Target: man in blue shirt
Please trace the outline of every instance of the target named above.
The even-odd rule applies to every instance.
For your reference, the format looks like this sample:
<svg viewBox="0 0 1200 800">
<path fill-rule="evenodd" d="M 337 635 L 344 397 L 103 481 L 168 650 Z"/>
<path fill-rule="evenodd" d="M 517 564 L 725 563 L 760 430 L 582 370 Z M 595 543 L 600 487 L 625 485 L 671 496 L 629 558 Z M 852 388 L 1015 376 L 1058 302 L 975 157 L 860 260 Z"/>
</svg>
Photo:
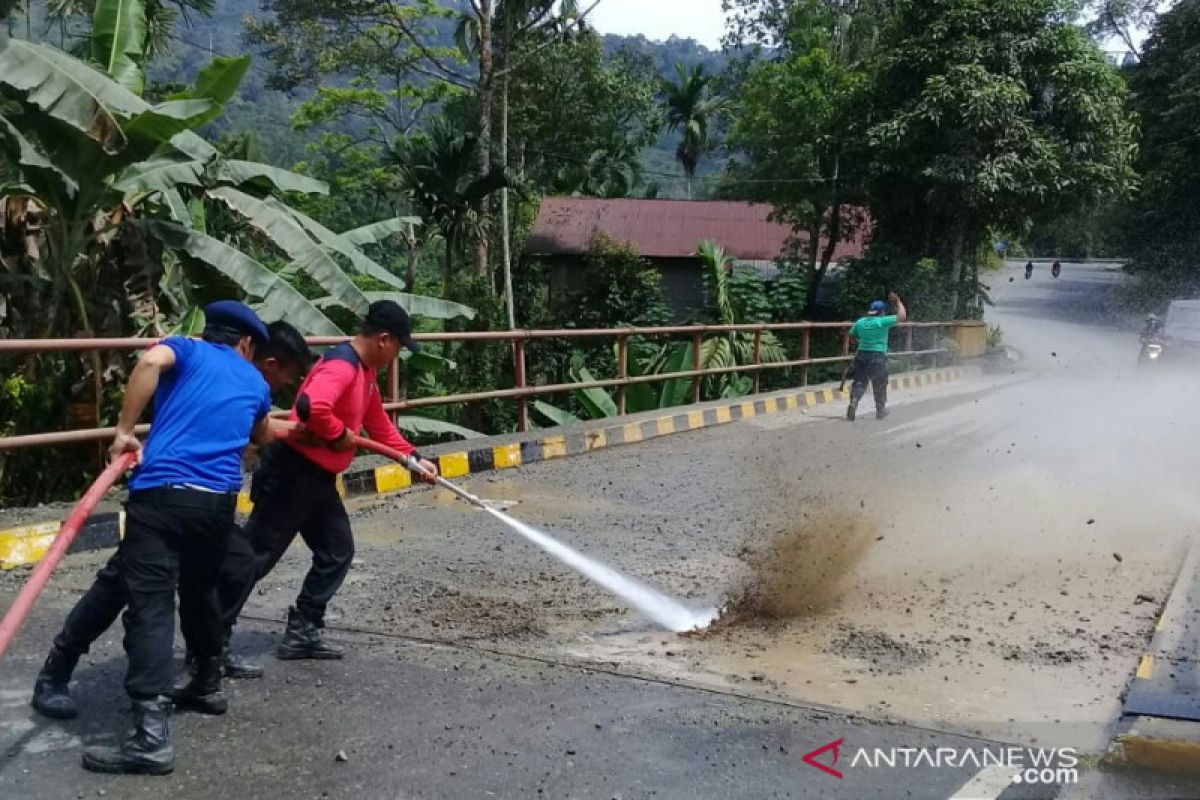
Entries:
<svg viewBox="0 0 1200 800">
<path fill-rule="evenodd" d="M 191 694 L 220 692 L 222 631 L 216 584 L 234 520 L 237 493 L 242 483 L 241 456 L 248 442 L 268 440 L 269 388 L 251 362 L 256 345 L 268 341 L 268 329 L 248 307 L 230 300 L 208 305 L 203 341 L 172 336 L 144 353 L 129 379 L 110 455 L 136 453 L 138 464 L 129 485 L 125 535 L 119 548 L 121 576 L 127 595 L 124 644 L 128 660 L 125 688 L 132 700 L 134 733 L 118 747 L 88 747 L 83 754 L 83 767 L 96 772 L 166 774 L 173 770 L 174 754 L 167 729 L 173 686 L 172 661 L 176 591 L 179 595 L 181 628 L 199 663 Z M 134 426 L 153 397 L 156 418 L 144 447 L 134 434 Z"/>
<path fill-rule="evenodd" d="M 868 381 L 873 389 L 877 419 L 884 419 L 888 414 L 886 407 L 889 376 L 887 364 L 889 330 L 897 324 L 907 321 L 907 310 L 897 294 L 891 293 L 889 297 L 896 309 L 895 315 L 885 315 L 886 303 L 878 300 L 871 303 L 867 316 L 860 318 L 850 327 L 849 336 L 857 341 L 857 353 L 851 369 L 854 377 L 846 416 L 849 421 L 855 420 L 858 403 L 865 394 Z"/>
<path fill-rule="evenodd" d="M 127 604 L 128 600 L 121 574 L 121 557 L 118 551 L 98 572 L 92 585 L 74 606 L 55 639 L 36 681 L 31 706 L 42 715 L 58 719 L 70 719 L 78 715 L 78 706 L 69 691 L 70 680 L 80 658 L 102 634 L 110 628 Z M 265 346 L 256 347 L 254 363 L 273 393 L 294 385 L 315 358 L 300 332 L 288 323 L 278 321 L 268 325 L 269 339 Z M 230 535 L 225 562 L 236 564 L 254 560 L 255 554 L 244 533 L 235 525 Z M 225 677 L 253 677 L 253 672 L 239 659 L 231 654 L 227 640 L 223 655 Z M 204 710 L 214 714 L 225 705 L 224 696 L 204 695 Z M 184 705 L 194 698 L 184 698 Z"/>
</svg>

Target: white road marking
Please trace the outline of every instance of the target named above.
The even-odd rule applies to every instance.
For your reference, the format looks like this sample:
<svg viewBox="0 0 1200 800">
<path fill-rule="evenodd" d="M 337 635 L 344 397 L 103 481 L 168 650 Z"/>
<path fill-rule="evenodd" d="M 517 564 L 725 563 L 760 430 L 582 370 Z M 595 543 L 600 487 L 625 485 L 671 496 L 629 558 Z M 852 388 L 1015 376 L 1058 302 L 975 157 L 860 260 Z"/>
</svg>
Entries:
<svg viewBox="0 0 1200 800">
<path fill-rule="evenodd" d="M 1014 774 L 1014 767 L 993 765 L 984 768 L 954 794 L 949 800 L 994 800 L 1011 785 Z"/>
</svg>

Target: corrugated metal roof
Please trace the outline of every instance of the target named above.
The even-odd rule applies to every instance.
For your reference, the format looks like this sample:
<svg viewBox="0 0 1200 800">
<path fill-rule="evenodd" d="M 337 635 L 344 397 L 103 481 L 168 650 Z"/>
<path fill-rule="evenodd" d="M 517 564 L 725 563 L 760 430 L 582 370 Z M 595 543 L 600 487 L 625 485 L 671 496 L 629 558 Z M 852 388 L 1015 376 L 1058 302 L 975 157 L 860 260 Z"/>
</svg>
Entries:
<svg viewBox="0 0 1200 800">
<path fill-rule="evenodd" d="M 790 226 L 771 221 L 772 205 L 730 201 L 702 201 L 643 199 L 611 199 L 576 197 L 547 197 L 542 200 L 536 220 L 525 244 L 525 253 L 533 255 L 585 254 L 596 231 L 602 232 L 614 240 L 629 243 L 643 256 L 661 258 L 685 258 L 694 256 L 698 244 L 705 239 L 715 240 L 731 257 L 741 260 L 772 260 L 782 255 L 792 234 Z M 861 236 L 858 241 L 838 243 L 833 261 L 860 256 L 863 249 Z"/>
</svg>

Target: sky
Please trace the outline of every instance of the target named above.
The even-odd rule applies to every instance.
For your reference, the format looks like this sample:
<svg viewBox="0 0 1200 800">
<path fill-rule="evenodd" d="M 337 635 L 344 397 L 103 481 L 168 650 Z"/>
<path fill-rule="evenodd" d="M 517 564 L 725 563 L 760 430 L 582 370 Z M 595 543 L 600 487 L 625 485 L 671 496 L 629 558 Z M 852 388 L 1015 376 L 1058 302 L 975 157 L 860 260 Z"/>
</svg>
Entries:
<svg viewBox="0 0 1200 800">
<path fill-rule="evenodd" d="M 681 38 L 693 38 L 709 48 L 718 49 L 724 32 L 725 15 L 721 8 L 723 0 L 601 0 L 600 4 L 587 19 L 599 32 L 627 35 L 642 34 L 653 40 L 665 40 L 673 34 Z M 591 3 L 587 0 L 579 3 L 580 9 L 586 9 Z"/>
<path fill-rule="evenodd" d="M 673 34 L 682 38 L 692 38 L 712 49 L 719 49 L 725 26 L 725 15 L 721 8 L 723 0 L 602 0 L 588 18 L 594 28 L 601 32 L 628 35 L 642 34 L 652 40 L 665 40 Z M 1123 50 L 1119 41 L 1115 39 L 1101 44 L 1104 50 Z M 1135 37 L 1139 42 L 1146 36 L 1144 31 L 1135 31 Z M 583 0 L 579 5 L 584 10 L 591 4 L 590 0 Z"/>
</svg>

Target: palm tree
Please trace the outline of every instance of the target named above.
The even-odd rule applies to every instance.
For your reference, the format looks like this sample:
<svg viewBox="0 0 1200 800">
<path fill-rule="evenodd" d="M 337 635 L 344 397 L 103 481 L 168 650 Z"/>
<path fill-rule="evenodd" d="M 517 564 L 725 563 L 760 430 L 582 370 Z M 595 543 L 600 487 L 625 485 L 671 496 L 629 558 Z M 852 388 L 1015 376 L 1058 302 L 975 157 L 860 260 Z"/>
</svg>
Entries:
<svg viewBox="0 0 1200 800">
<path fill-rule="evenodd" d="M 676 157 L 686 174 L 688 198 L 692 198 L 692 181 L 701 158 L 712 146 L 709 137 L 709 131 L 715 117 L 723 110 L 724 101 L 711 92 L 712 76 L 706 74 L 703 65 L 697 65 L 689 71 L 683 64 L 676 64 L 677 81 L 662 80 L 661 86 L 668 133 L 683 132 L 676 150 Z"/>
<path fill-rule="evenodd" d="M 460 131 L 442 117 L 433 123 L 425 134 L 398 143 L 390 156 L 396 170 L 400 191 L 409 196 L 422 218 L 436 227 L 444 242 L 443 294 L 448 290 L 455 259 L 469 242 L 486 237 L 486 219 L 479 212 L 481 202 L 493 193 L 508 184 L 503 170 L 495 169 L 481 176 L 477 167 L 477 135 Z"/>
<path fill-rule="evenodd" d="M 559 170 L 551 187 L 555 193 L 610 198 L 630 197 L 641 178 L 641 168 L 638 149 L 626 140 L 607 148 L 595 150 L 586 161 L 570 164 Z"/>
</svg>

